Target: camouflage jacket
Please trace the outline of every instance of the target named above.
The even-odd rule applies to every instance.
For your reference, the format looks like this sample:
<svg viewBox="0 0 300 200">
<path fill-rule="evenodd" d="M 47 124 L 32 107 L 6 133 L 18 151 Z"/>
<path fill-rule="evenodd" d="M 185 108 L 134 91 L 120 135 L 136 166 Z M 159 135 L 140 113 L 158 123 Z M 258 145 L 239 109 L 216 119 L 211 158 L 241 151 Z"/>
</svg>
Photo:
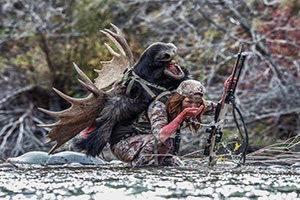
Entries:
<svg viewBox="0 0 300 200">
<path fill-rule="evenodd" d="M 149 106 L 147 112 L 143 112 L 139 117 L 134 120 L 133 121 L 132 127 L 139 133 L 152 133 L 158 140 L 158 136 L 161 129 L 169 123 L 168 118 L 168 114 L 166 110 L 166 105 L 162 102 L 158 100 L 154 100 Z M 204 115 L 210 115 L 214 114 L 216 107 L 217 104 L 211 101 L 209 101 L 205 100 L 206 108 Z M 147 124 L 147 123 L 151 125 L 152 126 L 141 126 L 141 124 Z"/>
</svg>

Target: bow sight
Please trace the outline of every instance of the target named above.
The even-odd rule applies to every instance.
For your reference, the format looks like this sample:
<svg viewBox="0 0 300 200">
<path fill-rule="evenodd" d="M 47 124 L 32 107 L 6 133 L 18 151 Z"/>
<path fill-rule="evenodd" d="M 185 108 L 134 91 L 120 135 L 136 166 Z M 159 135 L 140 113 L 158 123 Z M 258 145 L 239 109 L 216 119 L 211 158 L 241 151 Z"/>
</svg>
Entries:
<svg viewBox="0 0 300 200">
<path fill-rule="evenodd" d="M 215 113 L 214 123 L 212 123 L 211 127 L 206 130 L 210 134 L 207 140 L 207 143 L 205 147 L 204 154 L 210 157 L 208 162 L 209 168 L 215 165 L 217 161 L 216 154 L 218 143 L 220 143 L 222 138 L 224 122 L 225 121 L 225 117 L 229 109 L 231 103 L 232 107 L 233 115 L 235 123 L 241 137 L 244 149 L 241 153 L 241 156 L 238 162 L 238 165 L 245 163 L 245 159 L 246 153 L 248 146 L 248 134 L 246 126 L 242 115 L 240 111 L 235 104 L 235 95 L 234 97 L 235 92 L 241 72 L 245 61 L 246 55 L 242 55 L 242 45 L 239 50 L 232 74 L 231 79 L 228 85 L 225 98 L 223 103 L 218 103 Z M 240 125 L 237 120 L 235 110 L 237 112 L 242 122 L 244 130 L 245 136 L 243 136 Z M 234 80 L 235 78 L 235 84 L 233 87 Z M 240 62 L 241 59 L 241 64 Z"/>
</svg>

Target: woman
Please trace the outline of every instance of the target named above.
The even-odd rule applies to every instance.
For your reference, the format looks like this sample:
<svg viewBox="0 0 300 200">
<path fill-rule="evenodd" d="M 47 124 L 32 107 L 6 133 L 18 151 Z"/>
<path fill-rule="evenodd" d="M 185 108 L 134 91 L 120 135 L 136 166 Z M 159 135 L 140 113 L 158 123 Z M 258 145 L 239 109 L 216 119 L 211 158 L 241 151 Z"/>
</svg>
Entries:
<svg viewBox="0 0 300 200">
<path fill-rule="evenodd" d="M 180 133 L 180 129 L 187 127 L 190 130 L 198 131 L 199 125 L 193 124 L 189 118 L 196 118 L 200 123 L 202 115 L 213 114 L 217 104 L 210 101 L 207 101 L 202 98 L 205 92 L 205 88 L 200 82 L 193 80 L 186 80 L 181 83 L 174 94 L 169 98 L 166 104 L 160 99 L 153 101 L 149 106 L 147 112 L 143 113 L 129 125 L 119 124 L 114 128 L 110 141 L 113 154 L 120 160 L 127 163 L 131 166 L 152 166 L 156 165 L 167 166 L 178 166 L 183 164 L 176 156 L 168 156 L 167 154 L 175 153 L 174 152 L 176 148 L 174 137 Z M 226 88 L 231 78 L 230 76 L 226 81 L 223 95 L 220 102 L 224 101 Z M 185 126 L 183 127 L 183 122 L 185 122 Z"/>
</svg>

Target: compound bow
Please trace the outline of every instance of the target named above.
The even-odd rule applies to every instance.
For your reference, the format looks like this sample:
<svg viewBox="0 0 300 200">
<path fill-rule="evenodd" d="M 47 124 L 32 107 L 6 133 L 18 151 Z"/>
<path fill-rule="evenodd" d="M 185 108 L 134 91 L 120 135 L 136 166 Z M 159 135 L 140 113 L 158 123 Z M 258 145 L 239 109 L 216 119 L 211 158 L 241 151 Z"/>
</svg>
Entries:
<svg viewBox="0 0 300 200">
<path fill-rule="evenodd" d="M 240 111 L 236 106 L 235 101 L 235 95 L 234 97 L 235 92 L 238 82 L 244 63 L 246 56 L 242 54 L 241 49 L 242 51 L 242 46 L 241 46 L 238 54 L 237 59 L 232 72 L 232 77 L 227 89 L 225 98 L 223 103 L 218 103 L 215 114 L 214 122 L 209 126 L 212 126 L 205 131 L 211 134 L 207 140 L 207 143 L 205 147 L 204 154 L 205 155 L 209 156 L 208 167 L 212 167 L 216 164 L 217 160 L 216 151 L 219 144 L 222 138 L 224 122 L 225 122 L 225 117 L 229 110 L 230 104 L 232 105 L 233 117 L 242 140 L 244 148 L 241 155 L 238 165 L 245 163 L 246 157 L 246 153 L 248 146 L 248 134 L 246 126 L 242 115 Z M 240 125 L 238 123 L 235 111 L 237 112 L 242 122 L 244 128 L 245 136 L 243 136 Z M 233 84 L 234 78 L 236 78 L 236 81 L 234 87 Z M 241 59 L 241 64 L 240 62 Z"/>
</svg>

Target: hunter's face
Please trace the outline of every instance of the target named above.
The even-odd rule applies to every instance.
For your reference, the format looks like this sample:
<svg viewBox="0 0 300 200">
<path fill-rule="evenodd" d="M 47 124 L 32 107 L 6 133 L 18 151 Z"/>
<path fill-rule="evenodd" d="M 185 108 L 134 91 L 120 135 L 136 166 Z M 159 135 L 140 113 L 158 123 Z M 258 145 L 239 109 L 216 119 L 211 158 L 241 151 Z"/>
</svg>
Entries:
<svg viewBox="0 0 300 200">
<path fill-rule="evenodd" d="M 198 97 L 198 99 L 196 100 L 186 97 L 185 98 L 182 102 L 182 110 L 184 110 L 186 108 L 193 107 L 198 108 L 200 107 L 202 103 L 202 98 L 201 100 L 202 96 L 200 94 L 196 94 L 198 95 L 194 95 Z"/>
</svg>

